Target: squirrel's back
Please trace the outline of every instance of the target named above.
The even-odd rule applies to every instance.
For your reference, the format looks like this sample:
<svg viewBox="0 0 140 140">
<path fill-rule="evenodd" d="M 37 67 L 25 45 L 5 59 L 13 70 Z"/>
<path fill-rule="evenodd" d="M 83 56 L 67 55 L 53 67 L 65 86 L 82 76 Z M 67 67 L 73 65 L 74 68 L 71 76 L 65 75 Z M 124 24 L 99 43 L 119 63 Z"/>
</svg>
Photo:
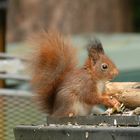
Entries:
<svg viewBox="0 0 140 140">
<path fill-rule="evenodd" d="M 31 82 L 33 89 L 38 95 L 37 99 L 45 111 L 50 114 L 52 113 L 53 109 L 54 100 L 57 93 L 57 88 L 62 82 L 65 75 L 74 69 L 75 69 L 77 61 L 76 60 L 75 54 L 75 50 L 68 41 L 64 40 L 63 36 L 56 32 L 46 32 L 39 34 L 39 35 L 34 44 L 33 51 L 30 62 L 31 70 L 32 77 Z"/>
</svg>

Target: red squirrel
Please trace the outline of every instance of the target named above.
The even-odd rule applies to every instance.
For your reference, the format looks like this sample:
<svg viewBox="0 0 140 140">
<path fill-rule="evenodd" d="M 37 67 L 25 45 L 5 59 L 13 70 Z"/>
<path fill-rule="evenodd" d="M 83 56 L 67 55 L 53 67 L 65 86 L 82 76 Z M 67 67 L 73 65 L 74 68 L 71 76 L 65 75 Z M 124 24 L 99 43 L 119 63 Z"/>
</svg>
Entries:
<svg viewBox="0 0 140 140">
<path fill-rule="evenodd" d="M 108 107 L 112 107 L 119 110 L 121 104 L 114 98 L 109 96 L 105 91 L 105 82 L 112 79 L 118 75 L 118 70 L 115 65 L 108 57 L 105 53 L 101 43 L 98 39 L 93 39 L 87 47 L 88 56 L 86 61 L 84 65 L 80 68 L 77 67 L 77 63 L 76 54 L 75 48 L 71 46 L 70 42 L 65 39 L 60 33 L 54 32 L 46 32 L 39 36 L 39 41 L 37 41 L 36 46 L 32 55 L 31 63 L 31 67 L 32 75 L 31 82 L 33 89 L 37 94 L 37 98 L 41 106 L 49 115 L 54 116 L 83 116 L 91 114 L 93 106 L 98 104 L 102 104 Z"/>
</svg>

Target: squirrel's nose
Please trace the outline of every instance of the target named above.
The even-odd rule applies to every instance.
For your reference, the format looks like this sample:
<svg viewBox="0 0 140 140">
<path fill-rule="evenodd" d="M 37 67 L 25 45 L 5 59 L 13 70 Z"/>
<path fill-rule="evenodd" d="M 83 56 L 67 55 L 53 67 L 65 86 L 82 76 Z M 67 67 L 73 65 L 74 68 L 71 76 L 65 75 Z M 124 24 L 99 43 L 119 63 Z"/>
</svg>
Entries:
<svg viewBox="0 0 140 140">
<path fill-rule="evenodd" d="M 119 70 L 118 69 L 114 69 L 112 72 L 113 75 L 117 76 L 119 74 Z"/>
</svg>

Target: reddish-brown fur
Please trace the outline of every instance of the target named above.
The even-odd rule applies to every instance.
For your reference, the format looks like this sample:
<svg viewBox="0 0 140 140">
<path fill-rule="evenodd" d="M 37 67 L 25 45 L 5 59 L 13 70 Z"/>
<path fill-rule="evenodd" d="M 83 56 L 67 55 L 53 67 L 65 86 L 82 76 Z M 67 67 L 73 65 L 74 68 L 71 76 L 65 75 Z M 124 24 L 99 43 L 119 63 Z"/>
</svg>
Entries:
<svg viewBox="0 0 140 140">
<path fill-rule="evenodd" d="M 119 73 L 116 67 L 109 58 L 105 55 L 101 44 L 97 42 L 93 43 L 88 49 L 89 56 L 86 61 L 85 65 L 81 68 L 77 68 L 75 56 L 75 49 L 71 46 L 69 42 L 65 41 L 62 36 L 58 33 L 54 32 L 46 32 L 39 38 L 38 46 L 33 53 L 31 61 L 32 81 L 32 86 L 34 90 L 38 95 L 37 98 L 41 105 L 44 110 L 51 115 L 56 116 L 67 116 L 86 115 L 90 114 L 93 106 L 97 104 L 103 104 L 109 107 L 113 107 L 118 108 L 120 104 L 115 98 L 111 99 L 103 90 L 100 94 L 100 89 L 98 89 L 98 83 L 103 81 L 103 83 L 115 77 Z M 102 71 L 101 68 L 102 63 L 106 63 L 109 68 L 106 72 Z"/>
</svg>

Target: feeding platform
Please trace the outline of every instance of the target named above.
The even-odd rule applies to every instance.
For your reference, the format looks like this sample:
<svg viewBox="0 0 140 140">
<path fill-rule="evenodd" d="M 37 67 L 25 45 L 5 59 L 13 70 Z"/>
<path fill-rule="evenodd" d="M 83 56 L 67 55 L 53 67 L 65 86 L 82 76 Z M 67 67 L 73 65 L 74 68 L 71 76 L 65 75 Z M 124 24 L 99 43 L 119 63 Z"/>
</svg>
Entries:
<svg viewBox="0 0 140 140">
<path fill-rule="evenodd" d="M 21 125 L 17 126 L 14 130 L 15 138 L 15 140 L 102 140 L 100 139 L 107 140 L 139 140 L 140 138 L 140 83 L 118 83 L 114 82 L 116 83 L 108 83 L 106 87 L 106 91 L 112 96 L 116 97 L 119 101 L 123 102 L 125 106 L 129 108 L 129 110 L 125 111 L 124 112 L 111 115 L 95 115 L 87 116 L 67 117 L 47 117 L 47 121 L 46 124 L 40 125 Z"/>
<path fill-rule="evenodd" d="M 67 117 L 61 118 L 54 118 L 48 117 L 48 119 L 47 124 L 43 125 L 33 126 L 22 125 L 15 128 L 14 131 L 15 136 L 16 140 L 102 140 L 100 139 L 109 140 L 128 140 L 132 139 L 135 140 L 139 140 L 140 138 L 140 116 L 136 115 L 130 116 L 118 116 L 114 115 L 110 116 L 104 116 L 101 115 L 97 116 L 77 117 L 70 117 L 72 118 Z"/>
</svg>

